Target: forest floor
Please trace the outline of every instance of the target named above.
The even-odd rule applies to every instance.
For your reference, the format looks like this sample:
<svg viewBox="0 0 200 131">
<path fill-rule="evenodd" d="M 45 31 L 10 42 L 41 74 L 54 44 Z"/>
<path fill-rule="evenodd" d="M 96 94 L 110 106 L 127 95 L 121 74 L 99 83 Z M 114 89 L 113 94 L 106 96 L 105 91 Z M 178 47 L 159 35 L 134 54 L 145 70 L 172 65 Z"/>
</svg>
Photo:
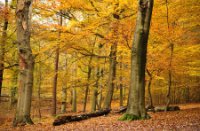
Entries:
<svg viewBox="0 0 200 131">
<path fill-rule="evenodd" d="M 97 118 L 92 118 L 78 122 L 74 122 L 65 124 L 60 126 L 55 126 L 57 127 L 52 126 L 53 118 L 47 115 L 45 117 L 43 112 L 43 118 L 39 120 L 36 116 L 33 116 L 32 117 L 35 123 L 35 125 L 28 125 L 26 126 L 13 128 L 11 125 L 12 125 L 12 121 L 14 113 L 14 111 L 12 110 L 2 109 L 2 103 L 0 103 L 0 131 L 66 131 L 70 130 L 79 131 L 135 131 L 133 130 L 140 131 L 194 131 L 200 131 L 200 103 L 188 104 L 183 104 L 179 105 L 181 109 L 180 111 L 164 112 L 160 112 L 154 113 L 150 112 L 151 119 L 146 120 L 128 121 L 121 121 L 117 120 L 123 115 L 121 114 L 117 114 L 113 112 L 106 116 L 96 117 Z M 31 113 L 34 115 L 34 111 Z"/>
</svg>

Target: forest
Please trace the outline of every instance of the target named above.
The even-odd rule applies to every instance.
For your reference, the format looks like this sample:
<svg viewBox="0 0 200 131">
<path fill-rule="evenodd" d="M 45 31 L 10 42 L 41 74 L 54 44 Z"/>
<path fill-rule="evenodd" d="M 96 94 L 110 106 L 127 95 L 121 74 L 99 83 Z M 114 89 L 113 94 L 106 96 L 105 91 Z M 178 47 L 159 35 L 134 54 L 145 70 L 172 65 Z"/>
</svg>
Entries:
<svg viewBox="0 0 200 131">
<path fill-rule="evenodd" d="M 65 130 L 106 130 L 110 131 L 115 130 L 145 130 L 173 130 L 196 131 L 200 130 L 200 0 L 69 0 L 0 0 L 0 131 Z"/>
</svg>

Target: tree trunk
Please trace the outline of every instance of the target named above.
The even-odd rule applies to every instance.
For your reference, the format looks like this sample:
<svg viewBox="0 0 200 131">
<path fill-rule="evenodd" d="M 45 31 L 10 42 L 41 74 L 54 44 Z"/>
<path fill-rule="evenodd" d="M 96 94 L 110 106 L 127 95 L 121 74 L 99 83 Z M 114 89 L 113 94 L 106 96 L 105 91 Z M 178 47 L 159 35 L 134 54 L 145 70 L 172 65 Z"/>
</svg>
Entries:
<svg viewBox="0 0 200 131">
<path fill-rule="evenodd" d="M 66 113 L 66 107 L 67 93 L 67 89 L 65 85 L 63 85 L 62 90 L 62 96 L 61 109 L 61 113 Z"/>
<path fill-rule="evenodd" d="M 64 76 L 63 80 L 64 79 L 63 81 L 62 92 L 62 96 L 61 109 L 61 113 L 66 113 L 66 109 L 67 99 L 67 80 L 65 78 L 67 78 L 67 53 L 66 55 L 65 68 L 65 72 Z"/>
<path fill-rule="evenodd" d="M 91 55 L 89 62 L 88 69 L 88 73 L 87 71 L 88 75 L 87 79 L 88 83 L 86 87 L 85 94 L 84 102 L 83 111 L 84 113 L 86 110 L 87 102 L 88 98 L 89 86 L 91 75 L 92 69 L 91 64 L 92 60 L 92 56 Z"/>
<path fill-rule="evenodd" d="M 77 69 L 77 63 L 75 63 L 77 62 L 73 63 L 72 75 L 73 79 L 71 80 L 73 80 L 72 87 L 72 111 L 75 112 L 77 111 L 77 96 L 76 83 Z M 76 58 L 76 53 L 74 53 L 73 56 L 73 58 Z"/>
<path fill-rule="evenodd" d="M 150 78 L 149 80 L 148 87 L 148 91 L 149 99 L 150 103 L 148 108 L 153 109 L 154 108 L 153 103 L 151 92 L 151 85 L 153 77 L 151 73 L 150 73 L 148 69 L 147 68 L 147 73 Z"/>
<path fill-rule="evenodd" d="M 73 87 L 72 92 L 72 97 L 73 95 L 72 100 L 72 111 L 75 112 L 77 111 L 77 94 L 76 87 Z"/>
<path fill-rule="evenodd" d="M 40 119 L 41 117 L 41 102 L 40 104 L 41 98 L 41 88 L 42 74 L 41 66 L 41 62 L 39 62 L 38 65 L 38 71 L 36 72 L 38 72 L 37 76 L 38 78 L 37 83 L 38 91 L 37 89 L 38 101 L 38 115 Z M 40 42 L 39 44 L 39 53 L 40 51 Z M 40 56 L 39 57 L 39 61 L 41 61 Z"/>
<path fill-rule="evenodd" d="M 121 53 L 120 60 L 120 66 L 119 64 L 120 68 L 120 86 L 119 84 L 120 91 L 120 107 L 124 106 L 123 105 L 123 76 L 122 75 L 123 67 L 122 58 L 123 60 L 122 55 Z"/>
<path fill-rule="evenodd" d="M 40 119 L 41 117 L 41 102 L 40 104 L 41 98 L 41 83 L 42 79 L 41 68 L 41 63 L 39 63 L 39 67 L 37 68 L 39 68 L 38 75 L 38 92 L 37 90 L 38 96 L 38 115 Z"/>
<path fill-rule="evenodd" d="M 170 56 L 169 66 L 168 75 L 169 76 L 168 80 L 169 78 L 168 83 L 168 91 L 166 97 L 167 97 L 167 101 L 165 111 L 167 111 L 169 107 L 170 103 L 170 95 L 171 91 L 172 77 L 172 65 L 173 53 L 174 45 L 172 44 L 170 44 L 170 51 L 171 55 Z"/>
<path fill-rule="evenodd" d="M 6 10 L 4 11 L 7 11 L 3 14 L 5 14 L 4 18 L 4 22 L 3 27 L 2 36 L 0 46 L 0 96 L 1 98 L 2 90 L 3 81 L 4 65 L 4 61 L 5 47 L 7 39 L 7 35 L 8 21 L 7 14 L 8 16 L 8 0 L 5 0 L 5 6 Z"/>
<path fill-rule="evenodd" d="M 17 91 L 17 82 L 18 72 L 18 68 L 17 70 L 15 66 L 14 69 L 12 71 L 12 85 L 10 89 L 10 108 L 14 107 L 14 106 L 17 101 L 16 95 Z"/>
<path fill-rule="evenodd" d="M 56 115 L 56 111 L 57 99 L 57 85 L 58 71 L 59 56 L 59 48 L 57 48 L 56 51 L 55 66 L 55 71 L 54 69 L 55 74 L 53 80 L 53 93 L 52 91 L 53 95 L 52 104 L 53 105 L 52 108 L 52 116 L 55 116 Z"/>
<path fill-rule="evenodd" d="M 108 86 L 106 92 L 106 94 L 104 102 L 104 107 L 102 108 L 106 109 L 110 109 L 111 107 L 111 103 L 114 90 L 115 82 L 114 80 L 116 79 L 116 65 L 117 61 L 116 63 L 117 48 L 117 44 L 115 43 L 111 46 L 110 57 L 110 62 L 109 73 L 108 82 Z"/>
<path fill-rule="evenodd" d="M 16 93 L 17 95 L 17 91 L 18 77 L 18 72 L 19 74 L 18 66 L 17 68 L 16 66 L 12 68 L 12 84 L 10 90 L 10 109 L 12 109 L 15 105 L 17 102 Z M 14 54 L 14 62 L 17 62 L 18 58 L 18 55 L 16 51 Z"/>
<path fill-rule="evenodd" d="M 94 87 L 93 90 L 91 104 L 91 112 L 92 112 L 96 111 L 97 101 L 98 92 L 99 82 L 99 68 L 97 65 L 96 69 L 95 74 L 96 72 L 96 82 Z"/>
<path fill-rule="evenodd" d="M 54 69 L 55 74 L 53 80 L 53 93 L 52 91 L 53 95 L 52 104 L 53 104 L 52 111 L 52 116 L 55 116 L 56 114 L 57 99 L 57 86 L 58 72 L 59 58 L 59 45 L 58 45 L 56 50 L 55 59 L 55 66 L 54 64 L 55 68 L 54 66 L 55 70 Z M 60 16 L 59 25 L 62 26 L 62 16 Z M 61 33 L 60 29 L 58 32 L 58 39 L 59 37 L 58 41 L 59 41 Z"/>
<path fill-rule="evenodd" d="M 102 78 L 99 80 L 99 87 L 98 100 L 97 102 L 98 110 L 101 110 L 102 106 L 101 108 L 102 103 L 102 99 L 103 85 L 103 79 L 102 81 L 103 77 L 103 71 L 102 70 L 103 70 L 102 68 L 100 74 L 101 73 L 100 77 Z"/>
<path fill-rule="evenodd" d="M 145 108 L 145 74 L 146 62 L 147 46 L 151 19 L 153 6 L 153 0 L 139 0 L 138 7 L 139 5 L 138 10 L 136 26 L 133 43 L 131 53 L 131 80 L 129 92 L 129 96 L 128 105 L 126 113 L 121 119 L 124 120 L 132 120 L 136 119 L 147 118 L 147 114 Z"/>
<path fill-rule="evenodd" d="M 16 113 L 13 124 L 14 126 L 21 125 L 29 124 L 33 124 L 33 123 L 30 117 L 31 105 L 32 94 L 33 80 L 33 79 L 34 59 L 32 55 L 32 52 L 30 44 L 30 28 L 31 22 L 30 24 L 31 18 L 31 6 L 32 0 L 18 0 L 17 3 L 16 15 L 17 23 L 17 39 L 19 54 L 19 90 L 19 94 L 17 106 Z"/>
</svg>

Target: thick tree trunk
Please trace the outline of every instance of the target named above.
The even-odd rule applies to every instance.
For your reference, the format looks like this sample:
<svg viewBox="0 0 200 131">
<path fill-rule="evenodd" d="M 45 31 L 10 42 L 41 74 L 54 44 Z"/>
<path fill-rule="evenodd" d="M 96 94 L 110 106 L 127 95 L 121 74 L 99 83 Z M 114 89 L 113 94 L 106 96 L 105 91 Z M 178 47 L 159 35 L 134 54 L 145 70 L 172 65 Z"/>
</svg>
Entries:
<svg viewBox="0 0 200 131">
<path fill-rule="evenodd" d="M 147 118 L 147 114 L 145 108 L 145 77 L 146 59 L 147 47 L 151 18 L 153 6 L 153 0 L 139 0 L 138 7 L 137 21 L 136 26 L 131 54 L 131 82 L 129 92 L 129 96 L 128 105 L 126 113 L 121 119 L 124 120 L 130 119 L 130 120 L 143 118 Z"/>
<path fill-rule="evenodd" d="M 1 41 L 0 46 L 0 96 L 1 98 L 2 90 L 3 81 L 4 65 L 4 58 L 5 48 L 7 37 L 8 20 L 7 16 L 8 14 L 8 8 L 7 10 L 8 6 L 8 0 L 5 0 L 5 11 L 3 28 Z"/>
<path fill-rule="evenodd" d="M 15 118 L 13 124 L 14 126 L 27 124 L 33 124 L 33 123 L 30 117 L 31 105 L 32 92 L 33 82 L 33 76 L 34 60 L 30 44 L 30 30 L 31 10 L 30 12 L 32 0 L 18 0 L 17 3 L 16 15 L 17 23 L 17 38 L 19 54 L 19 92 L 18 102 L 17 106 Z"/>
<path fill-rule="evenodd" d="M 117 65 L 116 59 L 117 55 L 116 57 L 117 53 L 117 44 L 115 43 L 111 46 L 110 57 L 110 62 L 109 73 L 108 82 L 108 86 L 106 92 L 106 94 L 104 102 L 104 107 L 102 108 L 106 109 L 110 109 L 111 107 L 112 98 L 114 90 L 116 75 L 116 63 Z"/>
</svg>

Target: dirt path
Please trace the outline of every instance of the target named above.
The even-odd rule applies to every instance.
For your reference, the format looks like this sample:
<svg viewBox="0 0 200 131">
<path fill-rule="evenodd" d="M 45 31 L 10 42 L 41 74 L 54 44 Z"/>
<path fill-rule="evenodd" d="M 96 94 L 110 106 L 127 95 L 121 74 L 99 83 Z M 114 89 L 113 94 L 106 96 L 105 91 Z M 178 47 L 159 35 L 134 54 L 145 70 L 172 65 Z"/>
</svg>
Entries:
<svg viewBox="0 0 200 131">
<path fill-rule="evenodd" d="M 132 121 L 126 121 L 124 122 L 116 120 L 122 115 L 118 114 L 111 114 L 107 116 L 103 116 L 86 120 L 79 122 L 75 122 L 55 127 L 52 126 L 52 119 L 50 119 L 42 123 L 39 123 L 34 125 L 30 125 L 23 127 L 12 128 L 12 127 L 8 125 L 4 125 L 0 127 L 0 131 L 66 131 L 70 130 L 79 131 L 135 131 L 133 130 L 140 131 L 162 131 L 166 131 L 170 130 L 175 131 L 200 131 L 200 104 L 196 104 L 194 105 L 182 105 L 181 108 L 183 110 L 172 112 L 168 112 L 150 113 L 150 114 L 152 118 L 148 120 Z"/>
</svg>

